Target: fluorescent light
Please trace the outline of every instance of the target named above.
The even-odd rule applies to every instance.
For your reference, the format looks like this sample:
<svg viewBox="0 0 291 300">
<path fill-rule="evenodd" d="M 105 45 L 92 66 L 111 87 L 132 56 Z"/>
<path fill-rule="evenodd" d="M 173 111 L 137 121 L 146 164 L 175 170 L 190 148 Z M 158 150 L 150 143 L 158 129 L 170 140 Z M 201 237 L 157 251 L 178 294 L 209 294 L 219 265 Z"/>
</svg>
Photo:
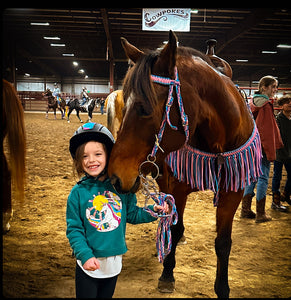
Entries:
<svg viewBox="0 0 291 300">
<path fill-rule="evenodd" d="M 72 53 L 63 53 L 62 56 L 70 57 L 74 57 L 74 54 Z"/>
<path fill-rule="evenodd" d="M 73 60 L 73 65 L 76 66 L 78 66 L 78 62 L 74 61 Z"/>
<path fill-rule="evenodd" d="M 278 52 L 276 51 L 262 50 L 261 53 L 264 54 L 275 54 Z"/>
<path fill-rule="evenodd" d="M 51 25 L 47 22 L 31 22 L 30 25 L 35 26 L 48 26 Z"/>
<path fill-rule="evenodd" d="M 47 40 L 60 40 L 60 38 L 58 37 L 50 37 L 44 36 L 43 38 Z"/>
<path fill-rule="evenodd" d="M 84 69 L 81 69 L 77 72 L 83 74 L 85 72 Z"/>
<path fill-rule="evenodd" d="M 29 73 L 25 73 L 24 76 L 26 77 L 30 77 L 30 74 Z"/>
<path fill-rule="evenodd" d="M 236 62 L 248 62 L 248 59 L 236 59 Z"/>
<path fill-rule="evenodd" d="M 198 9 L 191 9 L 191 13 L 196 14 L 198 14 L 199 10 L 198 12 Z"/>
<path fill-rule="evenodd" d="M 277 48 L 287 48 L 287 49 L 291 48 L 291 45 L 285 44 L 279 44 L 278 43 Z"/>
<path fill-rule="evenodd" d="M 50 46 L 55 47 L 64 47 L 67 45 L 63 44 L 57 44 L 51 43 Z"/>
</svg>

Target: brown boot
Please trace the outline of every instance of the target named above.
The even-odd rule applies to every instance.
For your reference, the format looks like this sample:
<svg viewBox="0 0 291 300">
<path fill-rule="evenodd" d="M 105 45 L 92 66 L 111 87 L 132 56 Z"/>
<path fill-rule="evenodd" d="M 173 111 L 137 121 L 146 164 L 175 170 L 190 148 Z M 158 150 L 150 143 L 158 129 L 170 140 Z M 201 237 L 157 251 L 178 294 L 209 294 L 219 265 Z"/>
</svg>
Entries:
<svg viewBox="0 0 291 300">
<path fill-rule="evenodd" d="M 266 215 L 265 210 L 266 195 L 265 197 L 258 201 L 256 201 L 256 213 L 257 211 L 256 219 L 256 223 L 266 222 L 272 220 L 272 218 Z"/>
<path fill-rule="evenodd" d="M 256 215 L 251 209 L 252 197 L 254 197 L 250 194 L 248 194 L 244 196 L 242 200 L 241 214 L 240 217 L 243 218 L 248 218 L 253 219 L 257 216 Z"/>
<path fill-rule="evenodd" d="M 273 194 L 272 201 L 273 199 L 271 206 L 272 209 L 282 212 L 287 212 L 288 210 L 286 206 L 281 205 L 281 197 L 280 193 L 276 192 L 273 192 Z"/>
</svg>

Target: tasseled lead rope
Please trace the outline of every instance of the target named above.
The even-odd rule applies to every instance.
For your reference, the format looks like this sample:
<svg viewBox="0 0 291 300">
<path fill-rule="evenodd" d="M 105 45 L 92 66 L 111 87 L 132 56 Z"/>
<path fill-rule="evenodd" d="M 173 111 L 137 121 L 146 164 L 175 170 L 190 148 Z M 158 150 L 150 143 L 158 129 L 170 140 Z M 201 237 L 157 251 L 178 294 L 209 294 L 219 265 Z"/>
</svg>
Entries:
<svg viewBox="0 0 291 300">
<path fill-rule="evenodd" d="M 165 257 L 169 254 L 171 250 L 172 242 L 171 231 L 170 226 L 177 224 L 178 218 L 174 197 L 172 195 L 163 193 L 157 191 L 154 180 L 159 176 L 159 167 L 156 165 L 154 160 L 150 160 L 150 156 L 148 156 L 147 160 L 140 165 L 139 170 L 139 176 L 141 180 L 142 193 L 145 197 L 145 205 L 144 210 L 156 218 L 160 218 L 159 224 L 157 230 L 156 241 L 156 245 L 158 256 L 159 262 L 163 262 Z M 148 201 L 151 197 L 157 205 L 163 206 L 166 201 L 171 208 L 171 212 L 168 214 L 163 211 L 155 212 L 149 209 L 147 206 Z M 144 176 L 141 170 L 144 165 L 148 163 L 152 165 L 156 168 L 157 173 L 155 178 L 149 178 L 146 176 Z"/>
<path fill-rule="evenodd" d="M 176 209 L 174 196 L 160 192 L 160 193 L 156 194 L 151 192 L 150 197 L 154 200 L 156 204 L 163 206 L 166 201 L 171 208 L 170 214 L 166 214 L 164 211 L 154 212 L 145 206 L 144 210 L 145 210 L 154 217 L 160 218 L 159 224 L 157 230 L 156 241 L 156 245 L 158 256 L 159 262 L 163 262 L 165 257 L 170 253 L 172 244 L 172 239 L 170 225 L 176 225 L 178 220 L 178 215 Z"/>
</svg>

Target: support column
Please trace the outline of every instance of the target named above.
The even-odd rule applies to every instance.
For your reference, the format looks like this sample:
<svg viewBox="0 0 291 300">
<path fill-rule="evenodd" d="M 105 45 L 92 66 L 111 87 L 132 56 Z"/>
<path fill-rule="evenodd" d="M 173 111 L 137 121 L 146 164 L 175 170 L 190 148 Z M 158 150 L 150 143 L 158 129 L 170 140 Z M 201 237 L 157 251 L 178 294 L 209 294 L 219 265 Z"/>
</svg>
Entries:
<svg viewBox="0 0 291 300">
<path fill-rule="evenodd" d="M 110 74 L 110 93 L 114 91 L 114 60 L 112 59 L 110 59 L 109 72 L 110 72 L 109 76 Z"/>
</svg>

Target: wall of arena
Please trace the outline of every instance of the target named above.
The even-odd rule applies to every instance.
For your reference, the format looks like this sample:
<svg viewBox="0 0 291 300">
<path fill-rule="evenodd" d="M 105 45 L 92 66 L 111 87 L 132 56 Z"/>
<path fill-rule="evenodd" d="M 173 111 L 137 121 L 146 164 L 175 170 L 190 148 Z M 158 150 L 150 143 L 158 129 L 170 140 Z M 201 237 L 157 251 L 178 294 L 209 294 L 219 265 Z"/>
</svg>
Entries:
<svg viewBox="0 0 291 300">
<path fill-rule="evenodd" d="M 104 97 L 106 98 L 110 92 L 110 84 L 108 78 L 76 78 L 76 77 L 57 79 L 53 77 L 19 77 L 17 80 L 17 86 L 16 86 L 18 94 L 26 111 L 45 111 L 47 107 L 47 99 L 43 97 L 42 93 L 49 87 L 52 91 L 54 88 L 54 83 L 57 83 L 62 93 L 62 98 L 67 99 L 72 99 L 79 98 L 83 87 L 86 87 L 91 98 Z M 238 86 L 244 90 L 249 99 L 250 99 L 257 88 L 258 82 L 245 82 L 235 82 Z M 280 85 L 274 102 L 275 110 L 276 108 L 276 100 L 286 93 L 291 93 L 291 86 L 284 85 Z M 118 81 L 113 90 L 122 89 L 122 81 Z"/>
<path fill-rule="evenodd" d="M 67 99 L 73 99 L 77 98 L 80 99 L 80 95 L 82 91 L 83 87 L 86 87 L 89 95 L 92 98 L 97 98 L 106 97 L 110 92 L 110 87 L 109 80 L 105 78 L 88 78 L 86 79 L 73 77 L 69 78 L 63 78 L 58 80 L 53 77 L 18 77 L 16 87 L 17 91 L 25 111 L 45 111 L 47 108 L 47 99 L 43 96 L 43 92 L 48 88 L 53 91 L 54 87 L 54 83 L 57 83 L 60 89 L 62 94 L 62 98 Z M 118 82 L 114 89 L 122 89 L 122 82 Z"/>
</svg>

